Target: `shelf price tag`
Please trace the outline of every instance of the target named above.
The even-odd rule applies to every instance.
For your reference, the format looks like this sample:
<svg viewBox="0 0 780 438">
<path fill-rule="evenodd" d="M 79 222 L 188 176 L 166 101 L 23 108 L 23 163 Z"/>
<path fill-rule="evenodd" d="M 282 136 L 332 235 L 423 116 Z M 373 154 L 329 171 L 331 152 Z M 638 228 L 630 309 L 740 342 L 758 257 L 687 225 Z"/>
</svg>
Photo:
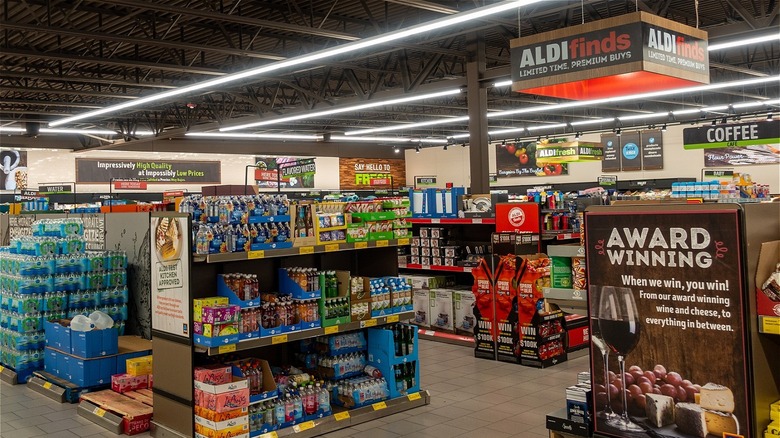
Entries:
<svg viewBox="0 0 780 438">
<path fill-rule="evenodd" d="M 463 270 L 463 272 L 468 272 L 468 273 L 472 272 L 472 267 L 464 267 Z"/>
<path fill-rule="evenodd" d="M 278 438 L 278 435 L 276 431 L 272 431 L 261 435 L 257 438 Z"/>
<path fill-rule="evenodd" d="M 377 240 L 376 243 L 376 247 L 385 247 L 389 245 L 389 241 L 387 240 Z"/>
<path fill-rule="evenodd" d="M 355 242 L 354 246 L 356 250 L 357 249 L 364 249 L 368 247 L 368 242 Z"/>
<path fill-rule="evenodd" d="M 107 412 L 103 409 L 98 407 L 93 410 L 93 414 L 99 417 L 104 417 L 104 416 L 106 413 Z"/>
<path fill-rule="evenodd" d="M 387 323 L 394 323 L 399 321 L 399 315 L 391 315 L 386 318 Z"/>
<path fill-rule="evenodd" d="M 334 326 L 329 326 L 324 328 L 324 334 L 326 335 L 335 334 L 339 332 L 339 326 L 337 325 L 332 325 Z"/>
<path fill-rule="evenodd" d="M 237 351 L 236 350 L 236 344 L 229 344 L 227 345 L 222 345 L 218 347 L 218 354 L 223 354 L 233 352 Z"/>
<path fill-rule="evenodd" d="M 480 218 L 476 218 L 472 220 L 472 223 L 475 224 L 482 224 L 483 222 L 484 221 Z"/>
<path fill-rule="evenodd" d="M 314 252 L 314 248 L 313 246 L 310 246 L 306 247 L 300 247 L 299 250 L 299 254 L 303 255 L 308 254 L 313 254 Z"/>
<path fill-rule="evenodd" d="M 293 427 L 293 431 L 294 429 L 295 433 L 299 433 L 307 430 L 312 429 L 316 426 L 315 425 L 314 421 L 307 421 L 294 426 Z"/>
<path fill-rule="evenodd" d="M 272 339 L 272 345 L 280 344 L 289 342 L 288 341 L 288 336 L 287 334 L 283 334 L 281 335 L 273 336 Z"/>
<path fill-rule="evenodd" d="M 410 239 L 408 238 L 399 238 L 397 241 L 399 246 L 408 245 L 410 244 Z"/>
<path fill-rule="evenodd" d="M 4 366 L 0 365 L 0 375 L 3 371 L 4 372 L 5 369 Z"/>
<path fill-rule="evenodd" d="M 334 415 L 334 419 L 337 421 L 341 421 L 345 420 L 350 419 L 350 413 L 347 411 L 343 412 L 335 413 Z"/>
<path fill-rule="evenodd" d="M 441 220 L 437 218 L 433 218 L 435 219 L 431 219 L 431 223 L 433 224 L 437 224 L 441 223 Z"/>
<path fill-rule="evenodd" d="M 361 321 L 360 325 L 362 327 L 360 328 L 373 327 L 377 326 L 377 319 L 368 319 L 370 320 Z"/>
<path fill-rule="evenodd" d="M 329 252 L 338 251 L 339 249 L 340 248 L 338 243 L 333 243 L 335 244 L 329 244 L 325 245 L 325 252 Z"/>
<path fill-rule="evenodd" d="M 247 254 L 247 258 L 251 260 L 253 259 L 257 259 L 264 258 L 265 256 L 265 251 L 263 250 L 255 250 L 253 251 L 249 251 Z"/>
<path fill-rule="evenodd" d="M 374 403 L 372 406 L 374 411 L 382 410 L 387 408 L 387 406 L 386 402 L 382 401 L 383 402 Z"/>
<path fill-rule="evenodd" d="M 44 388 L 48 390 L 49 389 L 52 387 L 52 383 L 48 382 L 45 382 L 43 385 Z"/>
<path fill-rule="evenodd" d="M 419 392 L 415 392 L 415 393 L 408 394 L 407 398 L 408 398 L 409 401 L 413 401 L 420 400 L 421 398 L 421 396 Z"/>
<path fill-rule="evenodd" d="M 780 318 L 765 316 L 761 317 L 761 332 L 769 334 L 780 334 Z"/>
</svg>

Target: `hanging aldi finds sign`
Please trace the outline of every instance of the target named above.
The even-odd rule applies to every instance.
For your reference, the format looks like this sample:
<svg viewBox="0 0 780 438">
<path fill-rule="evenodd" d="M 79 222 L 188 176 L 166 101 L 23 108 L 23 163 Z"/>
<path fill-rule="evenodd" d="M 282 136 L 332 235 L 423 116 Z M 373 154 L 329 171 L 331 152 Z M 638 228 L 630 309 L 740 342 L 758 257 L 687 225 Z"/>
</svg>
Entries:
<svg viewBox="0 0 780 438">
<path fill-rule="evenodd" d="M 709 67 L 706 32 L 644 12 L 638 12 L 516 39 L 511 42 L 512 91 L 572 99 L 591 99 L 676 88 L 709 82 Z"/>
<path fill-rule="evenodd" d="M 603 156 L 603 149 L 599 143 L 573 142 L 571 143 L 552 143 L 542 146 L 538 146 L 536 150 L 536 162 L 540 164 L 555 163 L 564 163 L 601 160 Z"/>
</svg>

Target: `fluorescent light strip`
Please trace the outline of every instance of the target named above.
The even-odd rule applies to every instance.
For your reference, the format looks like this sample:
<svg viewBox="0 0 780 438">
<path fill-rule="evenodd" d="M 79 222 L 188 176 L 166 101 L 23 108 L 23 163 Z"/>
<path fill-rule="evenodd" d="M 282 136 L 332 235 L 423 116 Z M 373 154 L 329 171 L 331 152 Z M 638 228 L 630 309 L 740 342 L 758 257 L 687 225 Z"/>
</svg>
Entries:
<svg viewBox="0 0 780 438">
<path fill-rule="evenodd" d="M 714 106 L 701 108 L 701 112 L 717 112 L 727 110 L 729 109 L 729 105 L 717 105 L 719 106 Z"/>
<path fill-rule="evenodd" d="M 542 1 L 543 0 L 511 0 L 446 17 L 402 30 L 343 44 L 335 47 L 273 63 L 256 68 L 247 70 L 164 92 L 154 94 L 146 97 L 50 122 L 49 126 L 54 127 L 97 116 L 115 112 L 126 109 L 145 105 L 149 103 L 203 90 L 213 90 L 218 86 L 277 71 L 345 54 L 423 34 L 455 25 L 475 20 Z"/>
<path fill-rule="evenodd" d="M 504 87 L 512 85 L 513 81 L 511 80 L 506 80 L 502 81 L 496 82 L 493 84 L 493 87 Z"/>
<path fill-rule="evenodd" d="M 671 111 L 672 115 L 685 115 L 698 113 L 702 112 L 700 108 L 696 108 L 692 109 L 688 109 Z"/>
<path fill-rule="evenodd" d="M 460 117 L 436 119 L 423 122 L 394 125 L 384 127 L 367 129 L 345 132 L 346 136 L 355 135 L 360 135 L 376 133 L 409 129 L 431 126 L 436 126 L 454 123 L 464 122 L 469 120 L 469 116 L 460 116 Z"/>
<path fill-rule="evenodd" d="M 220 138 L 225 139 L 229 138 L 238 139 L 266 139 L 289 140 L 308 140 L 313 141 L 322 140 L 324 136 L 318 135 L 286 134 L 265 134 L 243 133 L 230 133 L 208 132 L 191 132 L 184 135 L 189 137 L 212 138 Z"/>
<path fill-rule="evenodd" d="M 588 120 L 583 120 L 569 123 L 573 126 L 582 126 L 594 124 L 613 123 L 615 120 L 614 116 L 609 118 L 594 119 Z"/>
<path fill-rule="evenodd" d="M 248 128 L 265 126 L 319 117 L 327 116 L 379 107 L 399 104 L 452 95 L 461 93 L 460 88 L 419 95 L 415 95 L 383 101 L 371 102 L 363 104 L 328 110 L 295 115 L 279 118 L 240 125 L 221 128 L 221 132 L 233 131 Z"/>
<path fill-rule="evenodd" d="M 62 129 L 40 128 L 39 133 L 44 134 L 67 134 L 90 135 L 124 136 L 124 134 L 118 133 L 117 131 L 96 129 L 68 129 L 66 128 Z M 0 132 L 9 132 L 26 133 L 26 128 L 18 128 L 11 126 L 7 126 L 5 127 L 0 127 Z M 138 136 L 150 136 L 155 134 L 151 131 L 137 131 L 131 135 Z"/>
<path fill-rule="evenodd" d="M 555 124 L 536 125 L 526 128 L 530 131 L 532 131 L 544 129 L 552 129 L 569 126 L 565 123 L 557 123 Z"/>
<path fill-rule="evenodd" d="M 667 112 L 659 112 L 661 113 L 656 113 L 640 114 L 628 116 L 621 116 L 616 119 L 623 121 L 639 120 L 651 118 L 668 117 L 669 113 Z"/>
<path fill-rule="evenodd" d="M 345 141 L 384 142 L 409 143 L 438 144 L 445 144 L 448 142 L 444 139 L 421 138 L 395 137 L 380 137 L 348 136 L 332 136 L 331 140 Z"/>
<path fill-rule="evenodd" d="M 714 51 L 741 46 L 754 44 L 776 40 L 780 41 L 780 33 L 774 33 L 761 36 L 716 44 L 708 45 L 708 51 Z"/>
<path fill-rule="evenodd" d="M 467 138 L 470 137 L 470 134 L 466 133 L 462 134 L 456 134 L 448 137 L 448 138 L 457 139 Z"/>
</svg>

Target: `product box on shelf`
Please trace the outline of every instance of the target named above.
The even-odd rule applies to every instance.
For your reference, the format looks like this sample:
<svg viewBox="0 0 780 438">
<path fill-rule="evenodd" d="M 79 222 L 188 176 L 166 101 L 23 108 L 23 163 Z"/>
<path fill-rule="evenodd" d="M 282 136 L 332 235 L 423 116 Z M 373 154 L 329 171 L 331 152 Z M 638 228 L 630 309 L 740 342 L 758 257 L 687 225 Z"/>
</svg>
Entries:
<svg viewBox="0 0 780 438">
<path fill-rule="evenodd" d="M 50 321 L 44 321 L 45 341 L 46 345 L 61 351 L 71 352 L 71 337 L 70 320 L 54 320 Z"/>
<path fill-rule="evenodd" d="M 405 276 L 411 284 L 414 290 L 421 289 L 429 289 L 427 290 L 449 287 L 455 285 L 455 277 L 451 276 L 437 275 L 439 276 L 410 275 Z"/>
<path fill-rule="evenodd" d="M 278 390 L 270 365 L 267 360 L 259 359 L 246 359 L 252 361 L 259 366 L 262 373 L 262 390 L 260 393 L 249 396 L 249 402 L 251 405 L 260 401 L 270 399 L 278 396 Z M 244 378 L 241 368 L 241 363 L 247 360 L 238 360 L 230 363 L 232 373 L 234 378 L 239 377 Z"/>
<path fill-rule="evenodd" d="M 194 370 L 194 379 L 199 382 L 212 385 L 220 385 L 228 383 L 232 381 L 232 366 L 228 365 L 213 365 L 206 367 L 196 367 Z"/>
<path fill-rule="evenodd" d="M 129 374 L 116 374 L 111 376 L 111 389 L 115 392 L 124 393 L 141 389 L 147 389 L 148 387 L 149 376 L 147 375 L 133 376 Z"/>
<path fill-rule="evenodd" d="M 453 290 L 449 289 L 436 289 L 430 291 L 430 326 L 439 330 L 450 332 L 454 332 L 454 315 Z"/>
<path fill-rule="evenodd" d="M 475 296 L 471 290 L 453 290 L 454 321 L 454 326 L 456 334 L 473 335 L 476 322 L 475 315 L 474 317 Z"/>
<path fill-rule="evenodd" d="M 116 364 L 117 356 L 111 356 L 88 359 L 78 357 L 47 347 L 44 358 L 45 363 L 44 368 L 50 369 L 53 374 L 70 382 L 80 387 L 91 387 L 110 384 L 112 375 L 116 373 Z M 46 366 L 46 362 L 48 362 L 50 366 Z"/>
<path fill-rule="evenodd" d="M 422 327 L 430 327 L 430 309 L 431 311 L 430 291 L 426 289 L 420 289 L 414 288 L 413 293 L 414 323 Z"/>
<path fill-rule="evenodd" d="M 780 252 L 780 241 L 763 242 L 762 244 L 759 253 L 755 279 L 756 289 L 756 299 L 757 315 L 780 318 L 780 273 L 775 272 L 777 266 L 780 262 L 778 259 Z"/>
<path fill-rule="evenodd" d="M 195 389 L 195 404 L 204 408 L 218 412 L 223 412 L 245 407 L 249 406 L 249 388 L 245 388 L 223 393 L 215 394 Z"/>
<path fill-rule="evenodd" d="M 195 416 L 208 421 L 216 423 L 228 420 L 248 416 L 248 408 L 244 407 L 224 412 L 217 412 L 195 405 L 194 410 Z"/>
<path fill-rule="evenodd" d="M 71 330 L 71 350 L 73 355 L 85 358 L 89 358 L 113 355 L 118 354 L 118 339 L 119 337 L 118 330 L 114 328 L 100 330 L 93 330 L 86 332 L 80 332 Z"/>
<path fill-rule="evenodd" d="M 368 338 L 368 362 L 380 370 L 383 377 L 387 380 L 391 399 L 420 390 L 419 376 L 418 327 L 413 325 L 399 324 L 400 330 L 385 328 L 372 328 L 367 330 Z M 406 381 L 414 384 L 400 386 L 396 378 L 404 374 L 411 378 Z"/>
<path fill-rule="evenodd" d="M 222 438 L 230 436 L 235 433 L 240 434 L 244 434 L 249 432 L 249 416 L 246 415 L 218 422 L 212 421 L 196 415 L 195 420 L 196 431 L 202 435 L 212 438 Z"/>
<path fill-rule="evenodd" d="M 194 380 L 194 385 L 195 389 L 212 394 L 221 394 L 248 388 L 248 383 L 246 378 L 233 375 L 230 382 L 219 384 L 212 384 L 201 382 L 197 380 Z"/>
<path fill-rule="evenodd" d="M 349 271 L 335 271 L 337 282 L 337 295 L 329 298 L 324 298 L 318 301 L 319 310 L 321 317 L 321 323 L 323 327 L 326 327 L 343 324 L 351 322 L 351 317 L 349 314 L 336 317 L 328 317 L 329 303 L 339 302 L 341 300 L 346 302 L 346 307 L 349 308 L 350 302 L 350 281 L 351 277 Z"/>
<path fill-rule="evenodd" d="M 117 367 L 116 374 L 126 374 L 127 370 L 126 366 L 127 360 L 152 355 L 152 342 L 137 336 L 124 335 L 119 337 L 119 345 L 117 359 Z M 151 373 L 149 376 L 149 387 L 151 387 Z"/>
<path fill-rule="evenodd" d="M 564 323 L 566 331 L 566 344 L 568 353 L 588 347 L 590 342 L 589 323 L 587 316 L 572 314 L 566 314 L 565 317 Z"/>
<path fill-rule="evenodd" d="M 372 318 L 372 303 L 369 299 L 369 301 L 365 301 L 351 302 L 350 317 L 352 322 L 368 320 Z"/>
<path fill-rule="evenodd" d="M 554 311 L 547 313 L 537 313 L 532 322 L 521 325 L 520 354 L 518 360 L 521 365 L 539 368 L 546 368 L 568 360 L 565 346 L 564 319 L 563 312 Z"/>
<path fill-rule="evenodd" d="M 200 316 L 204 307 L 210 306 L 225 305 L 229 304 L 233 305 L 237 305 L 241 308 L 258 307 L 261 303 L 260 296 L 246 300 L 239 297 L 236 293 L 227 283 L 227 276 L 220 274 L 217 279 L 217 293 L 220 299 L 220 303 L 203 303 L 202 301 L 196 305 L 197 309 L 194 309 L 195 315 L 199 315 L 195 321 L 200 321 Z"/>
<path fill-rule="evenodd" d="M 291 279 L 287 269 L 282 268 L 278 270 L 279 287 L 281 294 L 287 295 L 291 295 L 293 299 L 303 300 L 314 299 L 318 299 L 322 296 L 321 289 L 310 291 L 303 290 L 300 285 Z"/>
<path fill-rule="evenodd" d="M 228 296 L 220 296 L 218 297 L 212 297 L 196 299 L 193 300 L 193 320 L 196 322 L 202 322 L 202 316 L 203 308 L 209 306 L 226 305 L 230 304 Z M 224 288 L 227 288 L 226 284 Z M 218 281 L 219 286 L 220 281 Z M 223 285 L 225 283 L 222 281 Z"/>
<path fill-rule="evenodd" d="M 499 203 L 508 201 L 508 194 L 478 194 L 462 195 L 458 196 L 458 211 L 463 213 L 463 217 L 470 218 L 490 218 L 495 217 L 495 206 Z"/>
<path fill-rule="evenodd" d="M 147 375 L 153 373 L 153 356 L 149 355 L 150 356 L 145 356 L 128 359 L 126 361 L 126 373 L 134 376 Z"/>
<path fill-rule="evenodd" d="M 231 321 L 227 322 L 222 322 L 211 324 L 212 323 L 193 322 L 193 333 L 207 338 L 215 338 L 229 336 L 239 332 L 239 323 L 236 321 Z"/>
<path fill-rule="evenodd" d="M 572 288 L 572 259 L 569 257 L 561 257 L 551 256 L 551 284 L 553 288 Z"/>
</svg>

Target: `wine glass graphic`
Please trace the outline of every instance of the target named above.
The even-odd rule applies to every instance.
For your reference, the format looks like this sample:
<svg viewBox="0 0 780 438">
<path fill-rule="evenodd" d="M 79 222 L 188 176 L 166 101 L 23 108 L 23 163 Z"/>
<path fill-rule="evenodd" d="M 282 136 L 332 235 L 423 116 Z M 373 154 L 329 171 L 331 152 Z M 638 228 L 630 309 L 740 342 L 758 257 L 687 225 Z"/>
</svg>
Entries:
<svg viewBox="0 0 780 438">
<path fill-rule="evenodd" d="M 598 318 L 601 293 L 601 287 L 593 285 L 589 286 L 589 307 L 591 334 L 591 341 L 597 346 L 601 353 L 603 361 L 603 378 L 607 401 L 602 411 L 596 405 L 596 409 L 599 418 L 610 420 L 614 420 L 617 416 L 613 411 L 611 407 L 611 399 L 608 363 L 609 353 L 609 348 L 604 340 L 600 330 Z"/>
<path fill-rule="evenodd" d="M 599 299 L 598 320 L 599 329 L 602 337 L 612 352 L 618 355 L 619 370 L 623 389 L 625 386 L 625 358 L 636 346 L 639 340 L 641 328 L 633 295 L 631 288 L 604 286 L 601 291 L 601 295 Z M 622 389 L 622 414 L 607 421 L 607 424 L 622 431 L 635 432 L 641 432 L 645 430 L 631 421 L 628 414 L 626 391 Z"/>
</svg>

